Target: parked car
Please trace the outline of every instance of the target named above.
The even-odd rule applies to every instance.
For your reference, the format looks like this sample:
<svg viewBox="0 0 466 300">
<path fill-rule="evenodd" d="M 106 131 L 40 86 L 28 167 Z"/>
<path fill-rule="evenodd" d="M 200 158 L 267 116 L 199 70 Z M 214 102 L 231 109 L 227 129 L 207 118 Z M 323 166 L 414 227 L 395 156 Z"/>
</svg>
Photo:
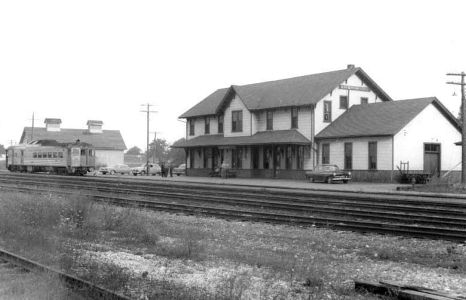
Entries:
<svg viewBox="0 0 466 300">
<path fill-rule="evenodd" d="M 120 174 L 131 174 L 132 172 L 131 168 L 128 166 L 124 164 L 118 164 L 111 167 L 103 167 L 99 168 L 99 172 L 105 175 L 106 174 L 108 174 L 113 175 L 117 173 Z"/>
<path fill-rule="evenodd" d="M 136 167 L 132 168 L 132 173 L 134 176 L 141 175 L 146 175 L 147 169 L 147 164 L 143 164 L 143 165 Z M 154 163 L 150 163 L 149 166 L 149 174 L 152 175 L 160 175 L 161 173 L 161 168 L 158 164 Z"/>
<path fill-rule="evenodd" d="M 186 164 L 182 164 L 177 167 L 173 169 L 173 174 L 176 174 L 178 176 L 182 175 L 186 175 Z"/>
<path fill-rule="evenodd" d="M 306 171 L 305 175 L 311 182 L 316 181 L 320 181 L 330 183 L 335 182 L 339 182 L 348 183 L 351 179 L 351 172 L 347 172 L 339 169 L 338 166 L 334 165 L 326 164 L 321 165 L 317 165 L 312 171 Z"/>
</svg>

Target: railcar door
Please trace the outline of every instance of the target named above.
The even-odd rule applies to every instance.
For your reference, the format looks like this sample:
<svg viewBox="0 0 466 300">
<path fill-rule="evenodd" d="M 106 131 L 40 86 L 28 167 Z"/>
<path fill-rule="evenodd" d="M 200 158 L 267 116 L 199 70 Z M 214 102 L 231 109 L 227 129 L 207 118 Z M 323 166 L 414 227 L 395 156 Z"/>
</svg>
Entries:
<svg viewBox="0 0 466 300">
<path fill-rule="evenodd" d="M 80 151 L 81 153 L 80 148 L 71 148 L 71 165 L 72 167 L 76 167 L 80 166 L 81 160 Z"/>
</svg>

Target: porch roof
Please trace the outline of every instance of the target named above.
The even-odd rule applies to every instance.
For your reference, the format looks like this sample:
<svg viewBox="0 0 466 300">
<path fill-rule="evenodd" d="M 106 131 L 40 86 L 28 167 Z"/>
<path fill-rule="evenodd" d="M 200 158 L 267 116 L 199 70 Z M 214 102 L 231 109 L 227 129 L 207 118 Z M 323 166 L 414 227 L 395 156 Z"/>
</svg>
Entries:
<svg viewBox="0 0 466 300">
<path fill-rule="evenodd" d="M 268 131 L 258 132 L 251 136 L 230 137 L 226 137 L 222 134 L 212 135 L 202 135 L 173 146 L 171 147 L 178 148 L 202 147 L 211 146 L 231 146 L 254 145 L 277 144 L 297 144 L 304 145 L 312 142 L 301 134 L 301 133 L 296 130 L 278 130 L 276 131 Z"/>
</svg>

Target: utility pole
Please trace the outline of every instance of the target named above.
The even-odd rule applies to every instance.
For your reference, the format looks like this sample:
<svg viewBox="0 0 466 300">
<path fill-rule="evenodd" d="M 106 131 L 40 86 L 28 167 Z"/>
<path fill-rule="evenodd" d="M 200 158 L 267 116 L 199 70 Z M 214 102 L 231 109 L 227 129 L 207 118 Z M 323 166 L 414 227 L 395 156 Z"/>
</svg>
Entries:
<svg viewBox="0 0 466 300">
<path fill-rule="evenodd" d="M 465 83 L 465 79 L 466 73 L 464 72 L 460 72 L 462 73 L 447 73 L 447 76 L 460 76 L 461 78 L 461 82 L 447 82 L 447 84 L 460 85 L 461 89 L 461 109 L 460 107 L 461 112 L 462 140 L 461 142 L 462 146 L 462 174 L 461 181 L 463 185 L 466 185 L 466 124 L 465 119 L 466 111 L 466 107 L 465 88 L 464 90 Z"/>
<path fill-rule="evenodd" d="M 147 114 L 146 117 L 147 126 L 146 137 L 146 176 L 150 175 L 149 174 L 149 122 L 150 118 L 149 117 L 150 113 L 155 113 L 158 111 L 152 111 L 151 112 L 150 107 L 154 105 L 147 103 L 146 104 L 142 104 L 140 105 L 146 107 L 146 110 L 141 110 L 141 112 L 145 112 Z"/>
<path fill-rule="evenodd" d="M 31 121 L 32 120 L 31 134 L 30 141 L 33 141 L 34 137 L 34 126 L 35 118 L 34 113 L 33 111 L 32 117 Z"/>
</svg>

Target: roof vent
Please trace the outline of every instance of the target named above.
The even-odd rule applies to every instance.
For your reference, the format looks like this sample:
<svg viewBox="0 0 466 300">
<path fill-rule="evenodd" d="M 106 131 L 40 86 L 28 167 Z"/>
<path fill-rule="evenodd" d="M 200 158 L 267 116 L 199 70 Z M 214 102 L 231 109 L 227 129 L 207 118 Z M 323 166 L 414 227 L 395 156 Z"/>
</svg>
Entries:
<svg viewBox="0 0 466 300">
<path fill-rule="evenodd" d="M 62 121 L 60 120 L 62 119 L 54 118 L 46 118 L 44 121 L 44 122 L 46 125 L 46 130 L 49 131 L 60 131 L 60 125 Z"/>
<path fill-rule="evenodd" d="M 354 69 L 355 67 L 355 65 L 353 64 L 348 64 L 347 67 L 347 69 Z"/>
<path fill-rule="evenodd" d="M 88 131 L 91 133 L 102 133 L 102 128 L 103 122 L 99 120 L 89 120 L 87 121 Z"/>
</svg>

